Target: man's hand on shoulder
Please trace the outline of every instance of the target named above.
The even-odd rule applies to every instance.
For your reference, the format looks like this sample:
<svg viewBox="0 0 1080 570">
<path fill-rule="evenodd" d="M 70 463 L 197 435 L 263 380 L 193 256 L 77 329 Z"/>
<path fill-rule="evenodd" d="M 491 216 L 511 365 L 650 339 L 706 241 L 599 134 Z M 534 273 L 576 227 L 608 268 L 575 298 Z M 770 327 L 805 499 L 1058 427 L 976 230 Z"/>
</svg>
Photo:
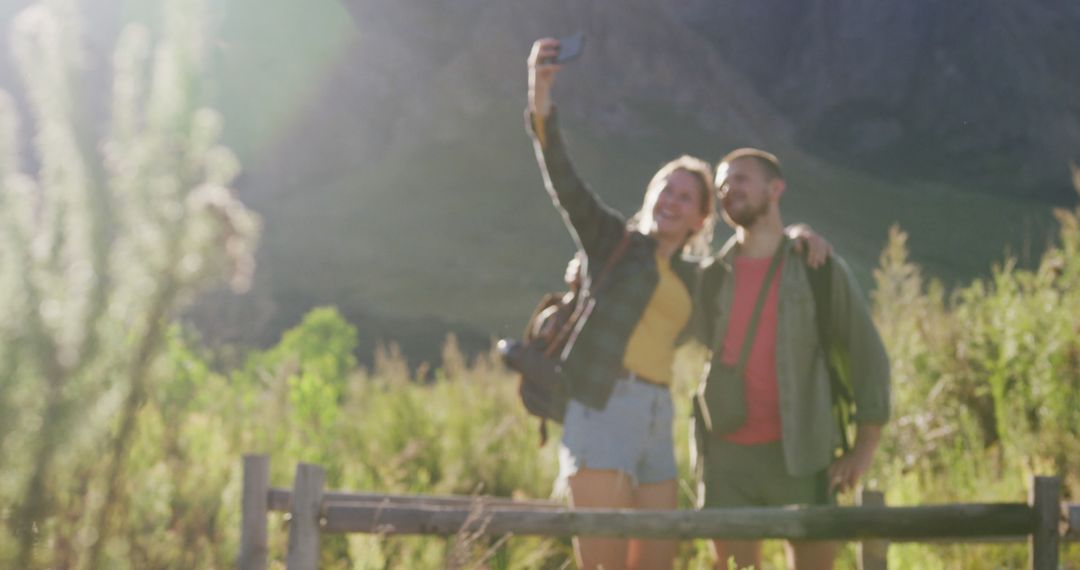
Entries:
<svg viewBox="0 0 1080 570">
<path fill-rule="evenodd" d="M 815 232 L 806 224 L 801 223 L 789 226 L 785 229 L 785 233 L 794 243 L 794 248 L 797 253 L 805 252 L 807 265 L 812 269 L 816 269 L 822 266 L 832 252 L 832 245 L 820 235 Z"/>
</svg>

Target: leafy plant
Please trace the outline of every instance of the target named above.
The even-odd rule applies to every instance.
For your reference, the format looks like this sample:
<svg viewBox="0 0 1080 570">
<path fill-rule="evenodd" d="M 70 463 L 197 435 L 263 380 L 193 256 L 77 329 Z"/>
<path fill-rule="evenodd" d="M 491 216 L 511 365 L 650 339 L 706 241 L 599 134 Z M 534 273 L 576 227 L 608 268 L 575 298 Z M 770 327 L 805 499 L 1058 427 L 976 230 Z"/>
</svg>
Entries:
<svg viewBox="0 0 1080 570">
<path fill-rule="evenodd" d="M 252 268 L 252 249 L 259 222 L 233 197 L 227 186 L 239 168 L 231 153 L 218 143 L 222 118 L 200 104 L 202 70 L 200 4 L 194 1 L 172 0 L 161 39 L 152 51 L 147 29 L 136 26 L 126 29 L 115 52 L 111 125 L 100 145 L 93 140 L 96 125 L 77 84 L 81 53 L 75 4 L 59 0 L 38 2 L 15 18 L 12 47 L 23 78 L 36 134 L 30 156 L 20 154 L 16 109 L 9 94 L 0 94 L 0 260 L 2 272 L 0 383 L 4 420 L 0 426 L 6 503 L 16 505 L 4 517 L 17 545 L 16 566 L 72 564 L 82 551 L 93 567 L 101 563 L 127 499 L 126 465 L 163 345 L 168 319 L 198 292 L 227 278 L 237 288 L 245 287 Z M 93 466 L 79 465 L 82 454 L 101 455 L 102 461 Z M 40 549 L 46 538 L 59 540 L 62 549 Z M 81 469 L 79 478 L 64 477 L 63 469 Z M 25 162 L 39 166 L 35 174 L 23 170 Z"/>
</svg>

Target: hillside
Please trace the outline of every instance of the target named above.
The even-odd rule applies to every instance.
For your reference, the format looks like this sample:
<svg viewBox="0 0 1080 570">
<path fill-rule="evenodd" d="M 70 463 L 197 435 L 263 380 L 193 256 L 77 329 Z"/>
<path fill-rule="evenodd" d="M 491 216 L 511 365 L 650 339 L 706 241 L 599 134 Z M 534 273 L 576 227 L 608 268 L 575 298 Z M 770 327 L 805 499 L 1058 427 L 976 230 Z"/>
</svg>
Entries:
<svg viewBox="0 0 1080 570">
<path fill-rule="evenodd" d="M 278 327 L 293 322 L 314 299 L 334 301 L 369 334 L 388 333 L 430 355 L 446 329 L 459 330 L 478 347 L 490 336 L 516 332 L 536 296 L 555 285 L 571 246 L 542 189 L 521 121 L 525 56 L 532 38 L 583 28 L 590 37 L 585 58 L 566 68 L 557 92 L 576 159 L 586 177 L 603 196 L 624 211 L 633 211 L 653 169 L 682 151 L 713 159 L 736 145 L 755 144 L 775 149 L 788 162 L 793 188 L 785 208 L 790 220 L 808 220 L 831 238 L 867 280 L 889 225 L 897 221 L 912 231 L 915 254 L 933 273 L 951 281 L 985 271 L 1010 242 L 1021 248 L 1024 235 L 1039 243 L 1045 208 L 1022 195 L 990 194 L 932 179 L 895 178 L 840 164 L 814 146 L 801 144 L 793 121 L 756 90 L 752 78 L 729 63 L 711 39 L 688 28 L 681 15 L 651 2 L 531 5 L 524 2 L 458 2 L 438 6 L 408 2 L 347 2 L 358 31 L 317 97 L 294 121 L 293 126 L 250 170 L 251 200 L 272 220 L 281 219 L 265 244 L 264 268 L 271 277 Z M 321 191 L 295 192 L 280 180 L 326 180 Z M 333 141 L 314 153 L 303 151 L 329 134 Z M 428 322 L 401 335 L 403 322 Z M 317 278 L 333 267 L 343 279 Z M 398 319 L 393 325 L 380 325 L 382 318 Z"/>
<path fill-rule="evenodd" d="M 757 91 L 792 121 L 796 140 L 845 166 L 904 180 L 937 180 L 994 193 L 1058 202 L 1075 198 L 1063 165 L 1080 156 L 1080 78 L 1074 58 L 1080 51 L 1080 4 L 1054 1 L 1012 2 L 1005 0 L 941 2 L 930 0 L 849 2 L 764 0 L 750 3 L 733 0 L 683 0 L 679 18 L 706 37 L 750 80 Z"/>
<path fill-rule="evenodd" d="M 917 47 L 929 53 L 956 54 L 964 38 L 945 38 L 950 30 L 978 36 L 979 25 L 922 33 L 922 12 L 901 19 L 892 8 L 787 8 L 783 5 L 632 0 L 596 2 L 497 0 L 422 1 L 322 0 L 301 6 L 281 0 L 217 0 L 210 3 L 220 37 L 210 55 L 218 71 L 208 95 L 227 117 L 226 139 L 238 150 L 246 168 L 238 184 L 242 197 L 266 217 L 255 290 L 244 298 L 213 294 L 192 315 L 210 340 L 266 344 L 314 305 L 335 304 L 361 330 L 361 357 L 368 359 L 377 338 L 398 340 L 411 357 L 435 359 L 446 332 L 456 331 L 467 351 L 482 348 L 490 337 L 517 332 L 539 293 L 556 286 L 572 245 L 543 191 L 522 122 L 525 56 L 533 38 L 582 30 L 589 36 L 585 56 L 562 73 L 556 95 L 574 156 L 584 176 L 604 198 L 626 213 L 638 206 L 645 183 L 658 165 L 683 152 L 713 160 L 737 145 L 765 146 L 785 159 L 792 189 L 784 203 L 788 221 L 808 221 L 831 239 L 867 283 L 890 224 L 899 223 L 912 232 L 912 255 L 931 273 L 951 282 L 984 272 L 1008 248 L 1041 250 L 1049 219 L 1046 201 L 1074 201 L 1054 189 L 1067 183 L 1064 147 L 1080 148 L 1080 137 L 1069 138 L 1076 120 L 1073 75 L 1052 67 L 1001 65 L 1003 85 L 1023 78 L 1031 88 L 988 89 L 985 84 L 957 94 L 933 82 L 950 68 L 968 78 L 987 74 L 969 58 L 952 57 L 942 72 L 917 58 L 890 57 Z M 1046 19 L 1018 19 L 1011 25 L 1028 62 L 1067 44 L 1041 27 Z M 874 98 L 923 79 L 929 84 L 883 106 Z M 127 20 L 154 12 L 150 4 L 134 2 L 119 17 Z M 790 39 L 785 47 L 753 43 L 772 30 Z M 983 130 L 954 129 L 941 117 L 963 117 Z M 1044 129 L 1048 137 L 1014 136 L 1016 129 Z M 968 14 L 1003 9 L 991 3 L 968 6 Z M 1027 97 L 1023 106 L 1005 104 L 1015 91 Z M 103 62 L 110 46 L 100 42 L 92 47 Z M 879 38 L 877 51 L 866 49 L 867 36 Z M 945 166 L 924 169 L 927 155 Z M 1032 89 L 1058 86 L 1035 98 Z"/>
</svg>

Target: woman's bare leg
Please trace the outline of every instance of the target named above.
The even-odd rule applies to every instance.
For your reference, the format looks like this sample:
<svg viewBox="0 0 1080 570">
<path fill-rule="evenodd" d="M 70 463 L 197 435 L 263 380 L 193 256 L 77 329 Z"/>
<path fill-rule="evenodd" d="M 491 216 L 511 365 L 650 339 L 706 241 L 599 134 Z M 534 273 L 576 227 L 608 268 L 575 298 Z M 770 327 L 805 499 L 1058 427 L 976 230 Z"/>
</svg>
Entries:
<svg viewBox="0 0 1080 570">
<path fill-rule="evenodd" d="M 581 469 L 568 479 L 571 495 L 571 503 L 572 507 L 597 508 L 629 508 L 633 506 L 634 489 L 630 477 L 621 471 Z M 623 539 L 602 537 L 574 537 L 574 547 L 579 568 L 583 570 L 624 570 L 627 552 L 627 541 Z"/>
<path fill-rule="evenodd" d="M 677 550 L 678 540 L 655 540 L 631 539 L 628 543 L 627 561 L 626 566 L 627 570 L 669 570 L 672 566 Z M 657 483 L 639 485 L 635 490 L 633 507 L 639 509 L 664 510 L 672 510 L 677 508 L 677 484 L 674 479 Z"/>
</svg>

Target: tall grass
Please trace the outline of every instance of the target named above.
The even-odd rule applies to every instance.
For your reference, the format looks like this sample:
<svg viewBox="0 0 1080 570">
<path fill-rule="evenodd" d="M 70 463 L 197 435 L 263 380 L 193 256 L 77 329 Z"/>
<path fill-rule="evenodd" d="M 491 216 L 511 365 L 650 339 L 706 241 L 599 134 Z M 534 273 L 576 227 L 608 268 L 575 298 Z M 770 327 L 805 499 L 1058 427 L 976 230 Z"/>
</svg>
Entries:
<svg viewBox="0 0 1080 570">
<path fill-rule="evenodd" d="M 174 327 L 167 335 L 164 354 L 156 363 L 127 466 L 127 506 L 118 521 L 122 530 L 110 541 L 107 568 L 228 567 L 235 557 L 239 532 L 240 456 L 260 451 L 272 456 L 272 485 L 290 487 L 296 461 L 316 462 L 327 469 L 327 487 L 399 493 L 482 494 L 516 497 L 548 498 L 557 468 L 554 445 L 539 448 L 535 421 L 523 413 L 512 376 L 489 354 L 467 361 L 448 341 L 445 368 L 412 373 L 394 348 L 382 349 L 372 370 L 361 369 L 355 362 L 356 331 L 330 307 L 313 311 L 274 348 L 250 353 L 242 367 L 221 371 L 208 364 L 215 359 L 195 338 Z M 967 292 L 958 292 L 949 304 L 909 287 L 918 274 L 903 256 L 901 234 L 896 233 L 879 276 L 908 274 L 888 289 L 882 281 L 876 294 L 879 318 L 885 318 L 890 305 L 885 296 L 908 290 L 906 318 L 892 317 L 882 325 L 893 356 L 897 400 L 895 417 L 868 481 L 886 492 L 889 504 L 988 501 L 1025 501 L 1027 476 L 1032 472 L 1072 474 L 1074 455 L 1058 453 L 1056 445 L 1076 446 L 1076 436 L 1055 413 L 1075 413 L 1064 406 L 1042 405 L 1032 413 L 1042 421 L 1035 429 L 1028 411 L 989 444 L 975 413 L 967 409 L 964 383 L 952 376 L 943 381 L 934 366 L 955 365 L 956 352 L 926 345 L 950 324 L 954 334 L 972 335 L 977 331 L 954 320 L 977 310 Z M 504 542 L 463 536 L 452 539 L 353 535 L 324 541 L 323 568 L 561 568 L 571 559 L 567 541 L 516 537 Z M 55 548 L 38 562 L 44 568 L 78 557 L 78 545 L 92 531 L 81 514 L 92 497 L 81 494 L 80 482 L 102 469 L 102 458 L 83 452 L 66 456 L 60 476 L 68 490 L 41 537 Z M 905 546 L 890 549 L 896 567 L 941 568 L 1022 567 L 1027 557 L 1025 546 Z M 692 503 L 686 436 L 686 403 L 691 381 L 679 381 L 676 431 L 683 507 Z M 681 568 L 707 568 L 712 563 L 704 542 L 683 544 L 679 561 Z M 287 525 L 276 515 L 271 526 L 271 558 L 283 561 Z M 692 378 L 697 356 L 688 350 L 682 354 L 680 379 Z M 767 549 L 768 567 L 780 566 L 782 554 L 776 544 Z M 12 554 L 12 541 L 0 539 L 0 566 Z M 985 302 L 997 306 L 1007 289 L 986 294 Z M 1067 383 L 1052 398 L 1076 397 Z M 1058 319 L 1075 319 L 1075 313 L 1050 311 Z M 842 557 L 842 567 L 854 567 L 850 551 Z M 1045 438 L 1052 443 L 1027 446 L 1026 441 Z M 968 379 L 990 391 L 990 380 Z M 1066 494 L 1075 492 L 1075 481 L 1070 479 Z M 1014 389 L 1039 393 L 1031 385 Z"/>
<path fill-rule="evenodd" d="M 994 267 L 991 276 L 950 292 L 934 281 L 927 283 L 907 256 L 906 234 L 894 227 L 876 273 L 875 316 L 892 357 L 896 416 L 883 443 L 873 476 L 886 491 L 890 504 L 978 501 L 1026 501 L 1031 475 L 1061 475 L 1065 499 L 1075 501 L 1080 494 L 1080 436 L 1075 429 L 1080 423 L 1080 210 L 1055 210 L 1060 229 L 1057 239 L 1047 247 L 1036 269 L 1020 269 L 1010 257 Z M 894 548 L 890 556 L 902 567 L 1023 567 L 1026 555 L 1024 547 L 914 547 Z M 1070 564 L 1078 563 L 1077 552 L 1070 549 Z"/>
<path fill-rule="evenodd" d="M 4 530 L 0 552 L 5 568 L 103 566 L 128 544 L 123 535 L 139 531 L 122 521 L 133 507 L 128 469 L 133 447 L 143 435 L 141 421 L 170 316 L 203 289 L 229 279 L 240 289 L 248 278 L 258 221 L 227 189 L 238 168 L 232 154 L 218 143 L 221 117 L 201 105 L 201 21 L 199 0 L 171 0 L 161 40 L 153 47 L 145 28 L 134 26 L 125 31 L 115 52 L 112 115 L 103 141 L 92 140 L 97 124 L 78 81 L 84 62 L 75 3 L 63 0 L 38 1 L 15 18 L 11 49 L 22 76 L 34 134 L 28 156 L 23 153 L 17 109 L 8 95 L 0 91 L 0 413 L 0 505 Z"/>
</svg>

